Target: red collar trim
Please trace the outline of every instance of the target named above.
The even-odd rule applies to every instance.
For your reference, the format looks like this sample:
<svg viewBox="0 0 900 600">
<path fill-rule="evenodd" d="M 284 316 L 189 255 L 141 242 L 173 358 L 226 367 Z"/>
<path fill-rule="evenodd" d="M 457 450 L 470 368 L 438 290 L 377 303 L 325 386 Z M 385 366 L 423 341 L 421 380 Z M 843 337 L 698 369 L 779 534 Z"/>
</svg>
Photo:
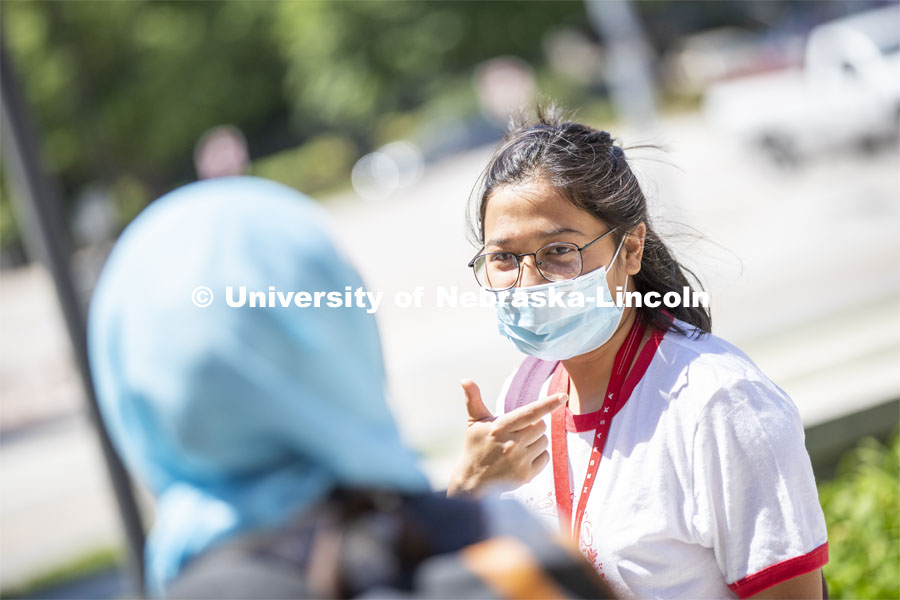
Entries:
<svg viewBox="0 0 900 600">
<path fill-rule="evenodd" d="M 566 406 L 566 432 L 583 432 L 597 429 L 599 422 L 605 418 L 615 416 L 624 406 L 630 398 L 632 392 L 643 376 L 653 359 L 666 332 L 654 329 L 645 345 L 641 350 L 633 367 L 626 379 L 620 392 L 622 400 L 614 412 L 610 415 L 603 415 L 603 409 L 589 413 L 575 415 Z"/>
</svg>

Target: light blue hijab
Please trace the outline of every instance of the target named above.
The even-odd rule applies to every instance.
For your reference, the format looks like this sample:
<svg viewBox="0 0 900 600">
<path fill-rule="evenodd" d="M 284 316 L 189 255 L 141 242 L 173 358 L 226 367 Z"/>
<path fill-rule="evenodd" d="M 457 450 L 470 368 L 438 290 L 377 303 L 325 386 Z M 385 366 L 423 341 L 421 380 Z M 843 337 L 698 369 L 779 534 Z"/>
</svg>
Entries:
<svg viewBox="0 0 900 600">
<path fill-rule="evenodd" d="M 164 196 L 147 208 L 122 234 L 105 267 L 92 300 L 89 317 L 89 358 L 104 421 L 129 470 L 158 497 L 156 518 L 146 546 L 149 590 L 160 594 L 190 558 L 240 531 L 277 526 L 336 486 L 376 486 L 410 492 L 428 489 L 414 455 L 403 445 L 385 401 L 385 376 L 375 318 L 360 308 L 230 308 L 225 303 L 225 285 L 260 291 L 342 291 L 363 285 L 357 273 L 338 252 L 326 230 L 324 212 L 306 197 L 277 183 L 252 177 L 234 177 L 191 184 Z M 203 309 L 192 304 L 192 291 L 206 285 L 214 293 L 213 304 Z"/>
</svg>

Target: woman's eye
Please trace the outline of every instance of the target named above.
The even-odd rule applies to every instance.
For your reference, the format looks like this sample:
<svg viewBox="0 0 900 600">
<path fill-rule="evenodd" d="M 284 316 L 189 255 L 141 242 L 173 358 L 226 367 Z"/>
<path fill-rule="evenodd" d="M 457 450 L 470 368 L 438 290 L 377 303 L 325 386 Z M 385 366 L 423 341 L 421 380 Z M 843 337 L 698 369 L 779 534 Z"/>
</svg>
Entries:
<svg viewBox="0 0 900 600">
<path fill-rule="evenodd" d="M 567 254 L 572 252 L 574 250 L 568 246 L 556 246 L 547 249 L 545 253 L 549 256 L 559 256 Z"/>
<path fill-rule="evenodd" d="M 516 261 L 515 256 L 510 253 L 499 253 L 490 255 L 489 260 L 493 267 L 502 268 L 506 267 L 513 268 L 516 266 Z"/>
</svg>

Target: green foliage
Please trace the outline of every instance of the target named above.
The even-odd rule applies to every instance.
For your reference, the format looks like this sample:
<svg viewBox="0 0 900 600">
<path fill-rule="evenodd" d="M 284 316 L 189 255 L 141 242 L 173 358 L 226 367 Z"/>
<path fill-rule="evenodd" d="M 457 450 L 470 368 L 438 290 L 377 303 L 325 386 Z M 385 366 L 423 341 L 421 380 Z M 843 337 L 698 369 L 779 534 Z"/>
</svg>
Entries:
<svg viewBox="0 0 900 600">
<path fill-rule="evenodd" d="M 841 459 L 836 478 L 820 485 L 819 494 L 828 527 L 830 561 L 824 570 L 831 598 L 900 598 L 900 433 L 896 432 L 887 446 L 871 438 L 864 439 L 858 447 Z"/>
<path fill-rule="evenodd" d="M 353 159 L 377 146 L 414 133 L 424 125 L 464 119 L 478 111 L 471 80 L 473 68 L 483 60 L 502 55 L 520 56 L 542 73 L 544 35 L 558 27 L 588 28 L 582 2 L 549 2 L 267 1 L 180 2 L 161 0 L 55 2 L 10 0 L 0 2 L 3 36 L 40 132 L 44 163 L 59 180 L 66 199 L 74 198 L 85 185 L 96 183 L 112 190 L 123 225 L 150 199 L 193 178 L 192 155 L 195 142 L 211 126 L 234 123 L 246 134 L 253 157 L 273 155 L 258 162 L 253 168 L 307 191 L 332 188 L 348 180 Z M 548 79 L 545 91 L 569 103 L 576 103 L 567 83 Z M 15 231 L 3 225 L 6 239 L 13 239 Z M 336 152 L 323 162 L 321 151 Z"/>
<path fill-rule="evenodd" d="M 154 194 L 166 190 L 188 167 L 194 143 L 207 128 L 226 122 L 239 123 L 249 137 L 265 129 L 273 117 L 286 113 L 281 80 L 284 69 L 270 36 L 271 3 L 234 1 L 221 2 L 0 2 L 5 38 L 25 94 L 41 129 L 45 164 L 60 177 L 69 196 L 91 180 L 104 180 L 111 185 L 121 174 L 136 178 Z"/>
<path fill-rule="evenodd" d="M 252 174 L 278 181 L 308 194 L 313 194 L 327 189 L 351 170 L 353 163 L 359 156 L 356 148 L 352 141 L 343 136 L 324 134 L 313 139 L 300 147 L 271 155 L 252 164 Z"/>
<path fill-rule="evenodd" d="M 329 1 L 285 2 L 274 4 L 277 15 L 274 33 L 287 68 L 285 81 L 297 127 L 312 121 L 326 127 L 349 128 L 367 134 L 375 119 L 383 113 L 412 110 L 444 90 L 443 82 L 463 74 L 467 76 L 478 62 L 497 55 L 514 54 L 536 65 L 542 62 L 542 38 L 548 29 L 567 23 L 586 24 L 584 6 L 578 2 L 525 2 L 512 4 L 505 2 L 413 2 L 391 0 L 375 2 L 333 2 Z"/>
</svg>

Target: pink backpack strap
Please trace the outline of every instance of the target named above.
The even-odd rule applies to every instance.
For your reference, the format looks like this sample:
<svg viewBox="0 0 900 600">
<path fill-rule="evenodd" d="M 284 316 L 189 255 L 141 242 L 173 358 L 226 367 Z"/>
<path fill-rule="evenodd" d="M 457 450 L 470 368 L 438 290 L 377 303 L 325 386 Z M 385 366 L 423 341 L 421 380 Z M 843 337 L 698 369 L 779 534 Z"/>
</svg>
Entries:
<svg viewBox="0 0 900 600">
<path fill-rule="evenodd" d="M 548 361 L 528 356 L 522 363 L 514 376 L 506 396 L 504 406 L 504 412 L 508 413 L 515 409 L 537 400 L 542 385 L 553 372 L 559 361 Z"/>
</svg>

